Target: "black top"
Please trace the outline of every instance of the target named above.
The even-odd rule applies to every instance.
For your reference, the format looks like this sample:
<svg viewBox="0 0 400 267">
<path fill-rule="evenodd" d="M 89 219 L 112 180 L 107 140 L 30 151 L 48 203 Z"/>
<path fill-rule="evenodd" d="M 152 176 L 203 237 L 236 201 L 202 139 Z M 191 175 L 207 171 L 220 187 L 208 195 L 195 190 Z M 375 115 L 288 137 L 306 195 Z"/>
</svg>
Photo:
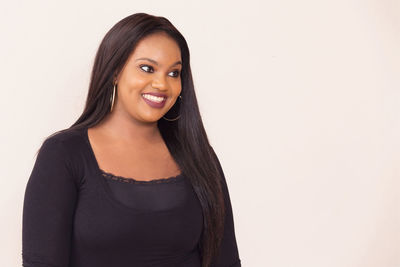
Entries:
<svg viewBox="0 0 400 267">
<path fill-rule="evenodd" d="M 201 262 L 198 245 L 203 228 L 203 216 L 200 203 L 189 181 L 183 173 L 176 176 L 147 181 L 138 181 L 131 178 L 116 176 L 100 169 L 89 141 L 87 128 L 79 130 L 68 130 L 48 138 L 43 144 L 40 149 L 26 187 L 23 210 L 22 255 L 24 267 L 134 267 L 150 266 L 165 267 L 201 267 Z M 224 235 L 220 254 L 212 267 L 233 267 L 241 266 L 235 236 L 232 209 L 225 177 L 223 187 L 227 209 Z"/>
</svg>

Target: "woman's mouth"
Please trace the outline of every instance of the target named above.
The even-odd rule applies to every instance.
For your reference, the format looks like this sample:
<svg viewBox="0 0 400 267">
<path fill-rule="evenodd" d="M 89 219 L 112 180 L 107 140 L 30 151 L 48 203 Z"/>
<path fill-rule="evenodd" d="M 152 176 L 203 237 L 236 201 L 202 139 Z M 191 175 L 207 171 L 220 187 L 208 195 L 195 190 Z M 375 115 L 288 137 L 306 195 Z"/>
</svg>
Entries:
<svg viewBox="0 0 400 267">
<path fill-rule="evenodd" d="M 144 101 L 150 106 L 154 108 L 162 108 L 165 104 L 167 97 L 165 96 L 157 96 L 150 94 L 146 94 L 146 93 L 141 95 Z"/>
</svg>

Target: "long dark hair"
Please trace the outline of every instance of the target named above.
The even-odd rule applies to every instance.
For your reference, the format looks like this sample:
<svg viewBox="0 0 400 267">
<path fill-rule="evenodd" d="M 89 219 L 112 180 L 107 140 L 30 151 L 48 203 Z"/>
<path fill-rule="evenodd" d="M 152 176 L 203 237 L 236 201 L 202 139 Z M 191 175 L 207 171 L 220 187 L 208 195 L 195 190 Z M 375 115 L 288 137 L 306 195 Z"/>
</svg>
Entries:
<svg viewBox="0 0 400 267">
<path fill-rule="evenodd" d="M 88 94 L 84 111 L 76 122 L 68 128 L 54 133 L 51 136 L 69 129 L 80 129 L 95 126 L 107 115 L 111 108 L 110 99 L 113 89 L 113 80 L 122 69 L 129 56 L 133 51 L 136 45 L 143 37 L 156 32 L 164 32 L 174 39 L 181 49 L 182 67 L 181 75 L 182 89 L 181 93 L 182 101 L 177 100 L 173 107 L 166 114 L 166 118 L 174 118 L 180 113 L 179 119 L 174 121 L 160 119 L 157 123 L 160 132 L 172 156 L 175 160 L 183 173 L 191 174 L 187 176 L 201 204 L 203 213 L 203 230 L 199 244 L 200 253 L 202 260 L 202 267 L 209 267 L 219 253 L 224 229 L 225 209 L 222 187 L 223 174 L 217 157 L 208 139 L 201 117 L 194 88 L 190 65 L 190 55 L 188 46 L 185 39 L 169 20 L 160 16 L 155 16 L 144 13 L 135 13 L 121 20 L 108 31 L 101 43 L 96 54 L 91 76 Z"/>
</svg>

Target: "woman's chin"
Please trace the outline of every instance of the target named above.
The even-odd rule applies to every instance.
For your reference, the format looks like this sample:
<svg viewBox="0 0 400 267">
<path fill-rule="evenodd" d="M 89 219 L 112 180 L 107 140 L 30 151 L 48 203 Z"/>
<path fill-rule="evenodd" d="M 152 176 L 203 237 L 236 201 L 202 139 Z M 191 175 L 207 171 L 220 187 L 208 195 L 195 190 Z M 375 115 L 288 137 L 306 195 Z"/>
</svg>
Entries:
<svg viewBox="0 0 400 267">
<path fill-rule="evenodd" d="M 157 112 L 149 112 L 147 113 L 143 113 L 141 116 L 141 117 L 143 121 L 151 123 L 156 122 L 160 119 L 161 119 L 163 115 L 161 113 Z"/>
</svg>

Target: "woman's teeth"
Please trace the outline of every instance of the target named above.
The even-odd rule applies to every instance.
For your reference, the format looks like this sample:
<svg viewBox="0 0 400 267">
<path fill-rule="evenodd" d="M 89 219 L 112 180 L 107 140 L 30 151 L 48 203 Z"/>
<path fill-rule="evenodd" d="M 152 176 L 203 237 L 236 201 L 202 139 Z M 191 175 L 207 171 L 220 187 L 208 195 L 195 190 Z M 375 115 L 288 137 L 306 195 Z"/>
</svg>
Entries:
<svg viewBox="0 0 400 267">
<path fill-rule="evenodd" d="M 165 98 L 166 97 L 159 97 L 147 94 L 142 94 L 143 97 L 151 101 L 158 103 L 162 102 Z"/>
</svg>

